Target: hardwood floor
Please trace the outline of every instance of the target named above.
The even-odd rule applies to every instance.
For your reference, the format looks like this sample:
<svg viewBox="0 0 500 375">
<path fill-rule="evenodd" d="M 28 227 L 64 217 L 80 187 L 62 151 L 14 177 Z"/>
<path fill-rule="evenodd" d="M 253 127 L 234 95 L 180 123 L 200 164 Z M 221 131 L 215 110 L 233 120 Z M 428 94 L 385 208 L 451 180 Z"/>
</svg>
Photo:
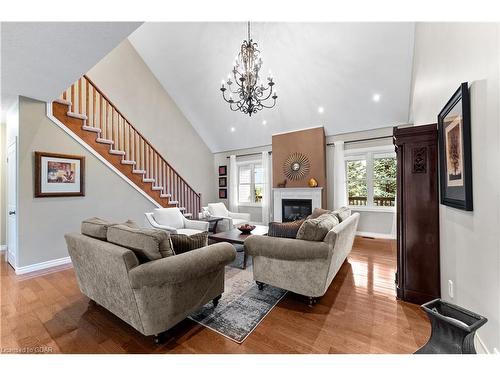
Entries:
<svg viewBox="0 0 500 375">
<path fill-rule="evenodd" d="M 0 267 L 1 277 L 1 313 L 0 346 L 4 352 L 19 348 L 45 348 L 48 352 L 63 353 L 411 353 L 426 342 L 430 334 L 430 324 L 419 306 L 396 300 L 394 284 L 395 260 L 395 241 L 361 238 L 357 237 L 350 256 L 337 275 L 325 296 L 312 308 L 308 307 L 304 297 L 289 293 L 271 312 L 242 344 L 238 344 L 187 319 L 180 323 L 168 333 L 166 343 L 157 347 L 150 337 L 145 337 L 101 307 L 90 304 L 88 299 L 80 293 L 72 267 L 68 266 L 25 276 L 16 276 L 13 270 L 3 259 Z"/>
</svg>

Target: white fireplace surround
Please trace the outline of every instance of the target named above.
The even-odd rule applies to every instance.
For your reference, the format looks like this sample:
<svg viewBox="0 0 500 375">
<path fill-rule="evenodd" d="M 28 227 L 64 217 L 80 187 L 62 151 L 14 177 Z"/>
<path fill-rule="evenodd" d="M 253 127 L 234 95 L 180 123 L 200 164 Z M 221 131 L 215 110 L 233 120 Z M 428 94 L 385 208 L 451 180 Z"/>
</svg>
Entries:
<svg viewBox="0 0 500 375">
<path fill-rule="evenodd" d="M 312 199 L 312 209 L 322 207 L 322 187 L 317 187 L 315 188 L 273 188 L 273 220 L 277 222 L 282 222 L 282 199 Z"/>
</svg>

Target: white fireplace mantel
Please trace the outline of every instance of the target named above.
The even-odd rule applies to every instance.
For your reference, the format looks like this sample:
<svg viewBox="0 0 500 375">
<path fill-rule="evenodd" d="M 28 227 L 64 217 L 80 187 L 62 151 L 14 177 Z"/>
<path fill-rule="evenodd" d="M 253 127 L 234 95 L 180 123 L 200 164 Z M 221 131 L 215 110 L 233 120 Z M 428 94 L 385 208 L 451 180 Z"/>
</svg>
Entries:
<svg viewBox="0 0 500 375">
<path fill-rule="evenodd" d="M 312 199 L 312 209 L 322 207 L 322 187 L 310 188 L 273 188 L 273 220 L 277 222 L 282 222 L 282 199 Z"/>
</svg>

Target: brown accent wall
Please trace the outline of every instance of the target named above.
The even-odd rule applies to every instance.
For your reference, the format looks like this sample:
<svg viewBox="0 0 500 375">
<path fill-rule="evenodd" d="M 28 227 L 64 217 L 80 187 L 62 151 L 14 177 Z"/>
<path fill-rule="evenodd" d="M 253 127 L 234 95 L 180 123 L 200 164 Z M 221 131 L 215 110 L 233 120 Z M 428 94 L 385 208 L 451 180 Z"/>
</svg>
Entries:
<svg viewBox="0 0 500 375">
<path fill-rule="evenodd" d="M 283 171 L 283 165 L 289 155 L 295 152 L 300 152 L 307 156 L 310 162 L 310 172 L 302 179 L 297 181 L 287 180 L 287 187 L 308 187 L 308 182 L 311 177 L 315 178 L 318 182 L 318 187 L 323 187 L 322 198 L 322 206 L 326 207 L 327 198 L 326 159 L 326 140 L 323 126 L 316 128 L 275 135 L 272 136 L 272 151 L 273 173 L 273 187 L 278 187 L 278 184 L 283 182 L 286 178 Z"/>
</svg>

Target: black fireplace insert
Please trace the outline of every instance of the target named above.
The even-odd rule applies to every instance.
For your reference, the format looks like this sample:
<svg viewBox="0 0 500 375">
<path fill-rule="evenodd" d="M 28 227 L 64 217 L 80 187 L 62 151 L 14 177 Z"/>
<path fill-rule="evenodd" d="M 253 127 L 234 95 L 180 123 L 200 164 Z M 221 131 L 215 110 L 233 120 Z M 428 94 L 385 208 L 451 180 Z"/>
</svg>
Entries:
<svg viewBox="0 0 500 375">
<path fill-rule="evenodd" d="M 282 199 L 282 222 L 289 222 L 304 219 L 312 213 L 312 199 Z"/>
</svg>

